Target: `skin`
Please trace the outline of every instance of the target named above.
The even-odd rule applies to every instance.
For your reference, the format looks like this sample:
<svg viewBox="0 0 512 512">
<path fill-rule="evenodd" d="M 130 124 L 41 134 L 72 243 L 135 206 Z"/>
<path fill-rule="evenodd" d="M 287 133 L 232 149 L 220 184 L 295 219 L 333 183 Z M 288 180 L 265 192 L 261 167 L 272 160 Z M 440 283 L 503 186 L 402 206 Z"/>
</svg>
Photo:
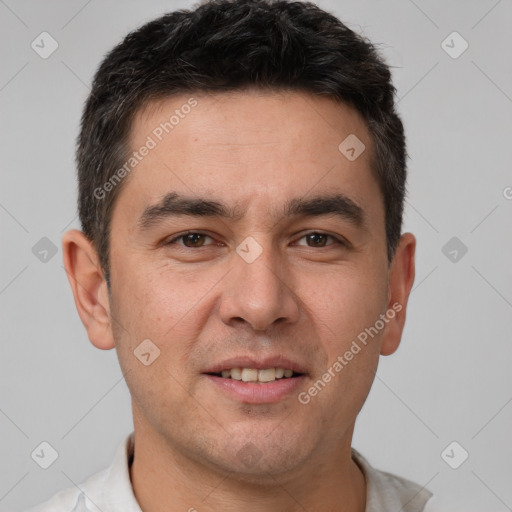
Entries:
<svg viewBox="0 0 512 512">
<path fill-rule="evenodd" d="M 347 105 L 299 92 L 266 92 L 250 90 L 210 95 L 194 94 L 198 104 L 127 177 L 115 205 L 111 225 L 111 291 L 110 296 L 93 246 L 79 230 L 68 231 L 63 238 L 64 260 L 77 309 L 92 344 L 101 349 L 115 348 L 132 397 L 136 452 L 130 474 L 135 495 L 144 512 L 239 510 L 272 512 L 315 511 L 359 512 L 365 510 L 366 486 L 362 472 L 351 458 L 350 449 L 355 421 L 373 382 L 380 355 L 391 355 L 399 345 L 405 320 L 407 300 L 414 280 L 415 236 L 403 233 L 391 266 L 387 262 L 383 197 L 370 169 L 371 139 L 362 117 Z M 246 404 L 225 395 L 202 374 L 208 367 L 233 355 L 282 355 L 304 364 L 308 374 L 300 389 L 273 404 Z M 246 210 L 242 219 L 173 217 L 142 231 L 136 225 L 144 209 L 172 191 L 214 199 Z M 270 214 L 280 211 L 288 199 L 335 191 L 349 196 L 365 210 L 367 230 L 334 216 L 274 219 Z M 358 334 L 376 322 L 396 302 L 403 308 L 306 406 L 297 401 L 297 392 L 306 391 L 349 347 Z M 149 133 L 190 98 L 184 95 L 150 103 L 133 120 L 130 143 L 134 150 L 143 145 Z M 349 134 L 356 134 L 367 149 L 352 163 L 337 148 Z M 236 246 L 250 235 L 261 245 L 262 254 L 250 265 L 236 253 Z M 160 348 L 160 356 L 146 367 L 134 355 L 133 350 L 147 338 Z M 188 229 L 207 234 L 192 248 L 182 239 L 172 245 L 163 244 Z M 348 248 L 328 237 L 316 243 L 303 236 L 315 230 L 348 240 Z M 248 443 L 260 455 L 249 465 L 236 456 Z"/>
</svg>

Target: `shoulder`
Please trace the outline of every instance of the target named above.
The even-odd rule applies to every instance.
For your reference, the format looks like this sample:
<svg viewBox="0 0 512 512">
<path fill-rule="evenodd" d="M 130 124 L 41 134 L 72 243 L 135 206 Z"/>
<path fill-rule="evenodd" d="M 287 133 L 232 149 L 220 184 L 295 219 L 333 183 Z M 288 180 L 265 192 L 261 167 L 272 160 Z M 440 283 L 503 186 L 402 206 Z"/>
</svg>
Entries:
<svg viewBox="0 0 512 512">
<path fill-rule="evenodd" d="M 367 499 L 366 512 L 374 512 L 395 509 L 404 512 L 427 512 L 426 505 L 433 495 L 428 489 L 412 481 L 397 475 L 375 469 L 359 452 L 352 448 L 352 457 L 362 470 L 365 476 L 367 487 Z"/>
<path fill-rule="evenodd" d="M 84 482 L 79 485 L 71 486 L 56 493 L 49 499 L 23 512 L 106 512 L 106 510 L 128 512 L 141 512 L 133 493 L 129 472 L 129 465 L 134 451 L 134 438 L 132 432 L 120 443 L 111 466 L 92 475 Z"/>
<path fill-rule="evenodd" d="M 91 498 L 99 493 L 103 486 L 107 476 L 108 468 L 94 474 L 84 483 L 78 487 L 69 487 L 58 492 L 49 499 L 25 511 L 26 512 L 90 512 L 98 510 L 94 504 L 95 500 Z"/>
<path fill-rule="evenodd" d="M 423 512 L 447 512 L 453 508 L 447 503 L 445 497 L 435 495 L 427 502 Z"/>
</svg>

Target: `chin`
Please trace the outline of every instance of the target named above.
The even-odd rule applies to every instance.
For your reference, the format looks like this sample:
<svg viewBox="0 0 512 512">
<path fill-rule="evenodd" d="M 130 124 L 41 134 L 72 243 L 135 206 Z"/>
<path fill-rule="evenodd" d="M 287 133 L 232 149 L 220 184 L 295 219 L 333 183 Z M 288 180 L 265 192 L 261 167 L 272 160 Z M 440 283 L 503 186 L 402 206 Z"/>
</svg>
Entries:
<svg viewBox="0 0 512 512">
<path fill-rule="evenodd" d="M 276 425 L 273 426 L 274 430 L 266 428 L 252 430 L 245 428 L 243 432 L 231 432 L 227 446 L 218 455 L 218 461 L 225 471 L 234 473 L 233 477 L 239 480 L 254 484 L 263 484 L 267 485 L 271 482 L 276 483 L 274 478 L 292 472 L 299 467 L 303 467 L 312 448 L 307 441 L 305 433 L 301 435 L 288 429 L 286 433 L 282 431 L 277 432 Z"/>
</svg>

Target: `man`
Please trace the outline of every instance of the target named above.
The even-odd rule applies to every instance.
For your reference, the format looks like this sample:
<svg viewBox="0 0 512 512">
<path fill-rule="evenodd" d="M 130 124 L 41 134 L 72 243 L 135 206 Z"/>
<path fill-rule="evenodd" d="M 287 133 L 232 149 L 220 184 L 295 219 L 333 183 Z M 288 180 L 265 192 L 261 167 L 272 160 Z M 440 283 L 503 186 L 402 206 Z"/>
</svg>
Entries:
<svg viewBox="0 0 512 512">
<path fill-rule="evenodd" d="M 415 237 L 401 231 L 406 176 L 404 128 L 394 109 L 394 90 L 388 69 L 370 43 L 355 34 L 334 17 L 310 3 L 256 0 L 206 2 L 195 10 L 170 13 L 133 32 L 105 58 L 98 71 L 84 111 L 78 145 L 79 211 L 83 231 L 71 230 L 63 238 L 64 259 L 76 306 L 92 344 L 101 349 L 115 349 L 132 398 L 134 432 L 122 443 L 112 466 L 76 488 L 63 491 L 33 510 L 42 511 L 296 511 L 369 512 L 427 510 L 431 492 L 403 478 L 379 471 L 351 446 L 355 421 L 373 382 L 380 355 L 391 355 L 398 347 L 405 321 L 407 301 L 414 279 Z"/>
</svg>

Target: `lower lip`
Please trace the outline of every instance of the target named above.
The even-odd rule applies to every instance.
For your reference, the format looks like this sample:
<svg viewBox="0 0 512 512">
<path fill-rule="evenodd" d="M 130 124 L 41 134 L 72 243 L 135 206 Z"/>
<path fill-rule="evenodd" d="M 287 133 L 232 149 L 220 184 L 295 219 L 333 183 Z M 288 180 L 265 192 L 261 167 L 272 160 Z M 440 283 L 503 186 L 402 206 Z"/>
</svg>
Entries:
<svg viewBox="0 0 512 512">
<path fill-rule="evenodd" d="M 265 383 L 245 382 L 233 379 L 224 378 L 212 375 L 204 374 L 209 380 L 232 398 L 241 402 L 253 404 L 274 403 L 281 400 L 301 386 L 305 380 L 305 375 L 291 378 L 287 378 Z"/>
</svg>

